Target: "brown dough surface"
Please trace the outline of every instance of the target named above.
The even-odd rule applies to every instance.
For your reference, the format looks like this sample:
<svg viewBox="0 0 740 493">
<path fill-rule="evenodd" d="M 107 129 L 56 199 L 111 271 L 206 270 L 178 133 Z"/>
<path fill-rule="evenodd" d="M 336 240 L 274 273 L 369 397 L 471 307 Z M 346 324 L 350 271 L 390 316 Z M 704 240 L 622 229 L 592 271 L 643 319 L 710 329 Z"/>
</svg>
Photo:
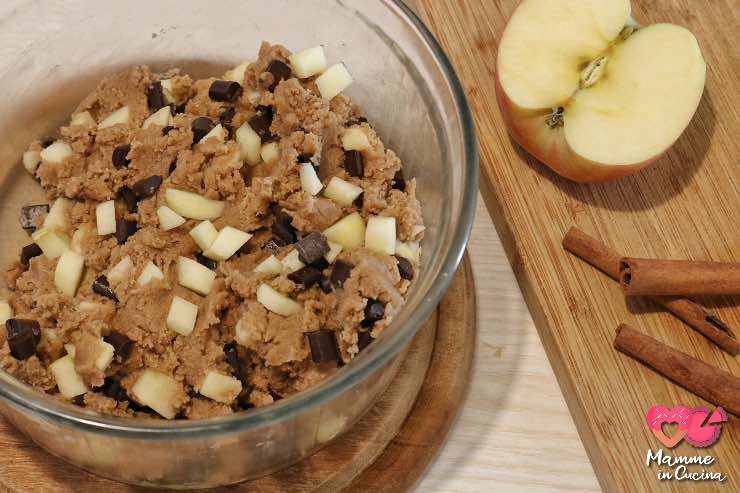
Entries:
<svg viewBox="0 0 740 493">
<path fill-rule="evenodd" d="M 211 100 L 207 93 L 214 78 L 195 80 L 176 71 L 156 75 L 146 67 L 136 67 L 103 80 L 74 112 L 88 111 L 97 122 L 125 104 L 130 108 L 130 122 L 103 129 L 81 126 L 62 126 L 58 137 L 70 145 L 74 153 L 60 164 L 41 162 L 36 174 L 50 199 L 65 197 L 75 202 L 68 216 L 68 237 L 78 232 L 78 248 L 85 260 L 85 274 L 74 298 L 59 293 L 53 284 L 56 261 L 36 256 L 25 269 L 18 262 L 8 270 L 9 301 L 17 318 L 37 319 L 43 330 L 36 356 L 17 361 L 10 353 L 4 330 L 0 329 L 0 368 L 40 390 L 62 399 L 48 365 L 65 354 L 65 344 L 75 345 L 75 368 L 90 390 L 74 402 L 103 414 L 136 417 L 158 417 L 131 397 L 131 388 L 142 371 L 149 368 L 172 376 L 180 386 L 177 398 L 178 418 L 195 419 L 219 416 L 268 404 L 316 385 L 336 371 L 340 362 L 314 363 L 305 334 L 325 328 L 334 332 L 343 364 L 359 354 L 358 334 L 367 330 L 377 338 L 401 308 L 410 283 L 400 277 L 396 258 L 362 249 L 341 253 L 337 259 L 354 266 L 344 285 L 326 294 L 318 285 L 307 289 L 282 275 L 272 277 L 254 272 L 254 267 L 273 252 L 280 260 L 294 250 L 292 244 L 277 247 L 270 242 L 277 205 L 290 216 L 299 236 L 325 229 L 347 214 L 359 211 L 366 220 L 369 215 L 395 216 L 399 241 L 420 240 L 418 229 L 423 222 L 413 180 L 407 179 L 405 190 L 392 189 L 392 180 L 402 165 L 397 155 L 386 148 L 368 122 L 359 124 L 372 146 L 364 151 L 365 177 L 351 177 L 344 171 L 340 133 L 362 114 L 344 94 L 329 101 L 321 98 L 313 80 L 286 79 L 269 93 L 272 75 L 264 71 L 272 60 L 286 61 L 290 53 L 281 46 L 263 43 L 258 60 L 248 66 L 243 82 L 243 93 L 233 105 Z M 228 225 L 255 235 L 233 258 L 218 263 L 216 283 L 208 296 L 201 296 L 177 284 L 176 264 L 178 256 L 192 257 L 200 251 L 188 232 L 199 222 L 192 220 L 170 231 L 160 230 L 157 213 L 170 186 L 226 202 L 225 213 L 213 223 L 218 230 Z M 251 166 L 238 160 L 238 146 L 232 133 L 224 144 L 214 140 L 193 144 L 192 120 L 203 115 L 217 122 L 226 106 L 233 106 L 232 131 L 257 113 L 257 106 L 272 106 L 273 118 L 270 130 L 279 145 L 278 161 Z M 300 155 L 315 155 L 324 185 L 335 175 L 364 189 L 362 203 L 345 208 L 320 195 L 314 197 L 302 190 L 297 163 Z M 230 406 L 197 394 L 207 371 L 238 376 L 225 357 L 224 345 L 236 341 L 244 390 Z M 147 105 L 147 90 L 157 79 L 172 79 L 172 93 L 182 102 L 167 134 L 157 125 L 142 130 L 142 123 L 152 112 Z M 137 221 L 139 230 L 121 246 L 112 235 L 96 235 L 95 205 L 109 199 L 116 199 L 117 217 Z M 185 337 L 166 328 L 165 320 L 174 295 L 198 305 L 198 319 L 192 333 Z M 100 340 L 115 331 L 133 340 L 133 348 L 126 359 L 118 358 L 103 372 L 95 366 Z M 302 303 L 304 309 L 289 318 L 274 314 L 256 300 L 256 291 L 261 282 Z M 165 178 L 155 196 L 139 201 L 137 213 L 127 211 L 118 191 L 154 174 Z M 92 292 L 92 282 L 128 255 L 134 266 L 125 279 L 111 283 L 118 303 Z M 139 287 L 135 280 L 150 260 L 161 269 L 166 278 Z M 385 304 L 385 318 L 372 324 L 363 323 L 369 298 Z M 110 161 L 114 148 L 130 143 L 129 166 L 116 169 Z M 113 380 L 120 383 L 125 395 L 112 398 L 105 393 Z M 331 265 L 322 271 L 328 277 L 333 269 Z M 38 140 L 29 149 L 41 150 Z"/>
</svg>

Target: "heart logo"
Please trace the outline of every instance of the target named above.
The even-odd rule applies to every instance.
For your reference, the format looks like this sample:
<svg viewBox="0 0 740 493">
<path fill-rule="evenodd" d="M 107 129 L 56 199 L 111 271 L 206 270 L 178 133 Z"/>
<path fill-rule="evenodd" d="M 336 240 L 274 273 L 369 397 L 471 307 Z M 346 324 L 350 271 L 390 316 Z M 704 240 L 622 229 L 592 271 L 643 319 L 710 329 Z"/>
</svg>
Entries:
<svg viewBox="0 0 740 493">
<path fill-rule="evenodd" d="M 673 448 L 683 439 L 686 434 L 692 414 L 693 409 L 683 406 L 677 406 L 669 410 L 666 406 L 654 406 L 648 410 L 645 417 L 647 425 L 659 441 L 667 448 Z M 678 431 L 669 437 L 663 431 L 662 426 L 666 423 L 674 423 L 678 424 Z"/>
</svg>

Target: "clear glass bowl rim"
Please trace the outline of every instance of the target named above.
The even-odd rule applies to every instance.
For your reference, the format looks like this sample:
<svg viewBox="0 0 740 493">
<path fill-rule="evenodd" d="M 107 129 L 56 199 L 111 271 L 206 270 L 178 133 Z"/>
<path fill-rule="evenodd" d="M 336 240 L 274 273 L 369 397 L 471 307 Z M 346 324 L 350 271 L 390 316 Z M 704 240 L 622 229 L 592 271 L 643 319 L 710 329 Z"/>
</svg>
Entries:
<svg viewBox="0 0 740 493">
<path fill-rule="evenodd" d="M 218 435 L 247 430 L 280 422 L 337 396 L 381 367 L 408 343 L 435 308 L 448 287 L 461 261 L 471 232 L 476 205 L 478 185 L 478 160 L 477 143 L 472 116 L 461 84 L 448 58 L 433 35 L 415 13 L 400 0 L 380 0 L 394 9 L 396 13 L 420 35 L 451 88 L 463 132 L 464 161 L 461 211 L 454 235 L 439 274 L 408 321 L 383 341 L 380 348 L 316 387 L 266 407 L 225 417 L 189 421 L 139 420 L 93 415 L 64 404 L 17 383 L 7 374 L 0 375 L 0 396 L 26 411 L 61 425 L 85 431 L 138 439 L 191 439 L 195 435 L 209 434 Z"/>
</svg>

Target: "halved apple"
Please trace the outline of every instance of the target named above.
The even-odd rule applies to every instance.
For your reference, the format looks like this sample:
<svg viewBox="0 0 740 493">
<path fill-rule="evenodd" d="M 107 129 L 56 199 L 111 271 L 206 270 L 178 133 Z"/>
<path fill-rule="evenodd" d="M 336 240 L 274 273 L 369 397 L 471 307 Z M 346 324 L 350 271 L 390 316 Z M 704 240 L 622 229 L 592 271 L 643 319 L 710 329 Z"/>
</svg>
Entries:
<svg viewBox="0 0 740 493">
<path fill-rule="evenodd" d="M 512 137 L 530 153 L 564 177 L 581 182 L 602 181 L 633 173 L 659 158 L 681 135 L 697 109 L 704 87 L 706 67 L 696 38 L 685 28 L 669 24 L 659 24 L 641 27 L 631 21 L 629 0 L 524 0 L 511 17 L 499 44 L 496 86 L 498 103 Z"/>
</svg>

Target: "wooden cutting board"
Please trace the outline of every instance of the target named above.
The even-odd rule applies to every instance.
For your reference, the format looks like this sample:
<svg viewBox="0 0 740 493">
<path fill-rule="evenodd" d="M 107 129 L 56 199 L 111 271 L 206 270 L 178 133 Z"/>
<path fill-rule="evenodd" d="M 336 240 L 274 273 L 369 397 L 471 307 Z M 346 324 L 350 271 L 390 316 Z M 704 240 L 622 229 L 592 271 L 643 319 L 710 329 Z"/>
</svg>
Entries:
<svg viewBox="0 0 740 493">
<path fill-rule="evenodd" d="M 562 250 L 560 243 L 566 230 L 574 224 L 622 252 L 633 256 L 740 261 L 740 110 L 740 52 L 736 43 L 740 27 L 740 11 L 736 0 L 633 0 L 633 15 L 640 23 L 671 22 L 686 26 L 696 34 L 708 65 L 706 90 L 695 118 L 672 150 L 652 167 L 636 175 L 605 184 L 582 185 L 566 181 L 530 157 L 509 138 L 495 101 L 494 84 L 497 44 L 518 0 L 469 0 L 458 2 L 418 0 L 411 3 L 445 48 L 461 78 L 474 114 L 480 143 L 482 191 L 601 484 L 605 491 L 740 491 L 740 417 L 731 416 L 718 443 L 708 450 L 694 449 L 685 443 L 667 453 L 684 455 L 711 454 L 718 462 L 706 468 L 729 476 L 725 482 L 657 481 L 657 468 L 645 467 L 646 451 L 660 446 L 644 424 L 644 414 L 653 404 L 699 406 L 707 403 L 612 349 L 616 325 L 624 321 L 654 337 L 711 364 L 740 376 L 740 358 L 729 357 L 675 318 L 640 300 L 626 302 L 617 284 Z M 740 297 L 701 300 L 740 334 Z"/>
</svg>

